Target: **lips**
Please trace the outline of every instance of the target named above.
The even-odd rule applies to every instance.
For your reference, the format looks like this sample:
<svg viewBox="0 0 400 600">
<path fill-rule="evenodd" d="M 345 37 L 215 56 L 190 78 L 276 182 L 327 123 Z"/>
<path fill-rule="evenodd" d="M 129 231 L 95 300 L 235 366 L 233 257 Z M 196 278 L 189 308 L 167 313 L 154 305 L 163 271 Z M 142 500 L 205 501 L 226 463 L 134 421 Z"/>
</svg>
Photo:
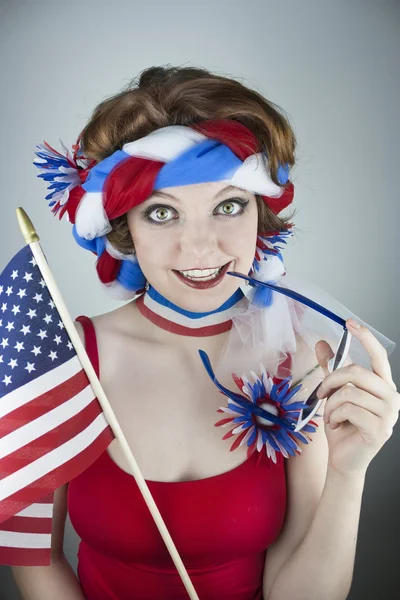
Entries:
<svg viewBox="0 0 400 600">
<path fill-rule="evenodd" d="M 207 289 L 218 285 L 223 278 L 225 274 L 228 270 L 231 263 L 231 261 L 225 265 L 217 276 L 212 279 L 202 281 L 200 277 L 198 281 L 187 278 L 178 271 L 174 270 L 173 271 L 178 278 L 186 285 L 193 288 L 200 289 Z"/>
</svg>

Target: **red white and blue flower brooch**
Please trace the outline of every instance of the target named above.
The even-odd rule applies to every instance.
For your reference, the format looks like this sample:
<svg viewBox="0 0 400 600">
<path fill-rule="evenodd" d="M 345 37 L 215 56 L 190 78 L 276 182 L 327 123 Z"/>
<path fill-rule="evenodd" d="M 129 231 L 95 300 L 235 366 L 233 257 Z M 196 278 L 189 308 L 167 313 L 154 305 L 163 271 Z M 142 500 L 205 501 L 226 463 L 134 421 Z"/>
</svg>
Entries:
<svg viewBox="0 0 400 600">
<path fill-rule="evenodd" d="M 209 376 L 219 390 L 229 398 L 227 407 L 220 407 L 217 412 L 225 413 L 230 416 L 219 421 L 214 425 L 224 427 L 235 425 L 222 439 L 227 439 L 237 434 L 237 436 L 229 451 L 231 451 L 247 443 L 247 456 L 250 457 L 256 449 L 259 453 L 265 445 L 267 456 L 277 463 L 276 453 L 280 451 L 285 458 L 303 453 L 297 441 L 307 443 L 313 439 L 306 434 L 315 432 L 318 425 L 311 420 L 301 429 L 304 435 L 293 430 L 296 425 L 301 410 L 307 408 L 306 402 L 290 401 L 303 385 L 300 384 L 291 389 L 291 376 L 284 379 L 270 376 L 262 364 L 260 366 L 261 372 L 259 376 L 251 370 L 252 383 L 248 377 L 232 374 L 232 378 L 242 393 L 232 392 L 219 383 L 214 374 L 207 354 L 203 350 L 199 350 L 200 357 Z"/>
</svg>

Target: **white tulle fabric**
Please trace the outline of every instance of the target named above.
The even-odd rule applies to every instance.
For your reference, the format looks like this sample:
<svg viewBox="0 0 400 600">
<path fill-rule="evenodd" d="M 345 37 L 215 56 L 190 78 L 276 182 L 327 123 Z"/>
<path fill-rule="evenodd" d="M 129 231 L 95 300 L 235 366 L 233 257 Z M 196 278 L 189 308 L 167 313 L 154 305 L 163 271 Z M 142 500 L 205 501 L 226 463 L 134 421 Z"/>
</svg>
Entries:
<svg viewBox="0 0 400 600">
<path fill-rule="evenodd" d="M 288 354 L 294 355 L 301 337 L 315 355 L 315 344 L 320 340 L 326 340 L 335 352 L 342 337 L 343 329 L 341 325 L 303 304 L 276 291 L 272 291 L 272 304 L 262 309 L 251 302 L 256 290 L 253 287 L 243 288 L 247 299 L 247 308 L 238 310 L 232 317 L 233 325 L 219 362 L 215 367 L 216 376 L 222 378 L 228 377 L 234 372 L 239 375 L 254 370 L 257 365 L 263 364 L 270 375 L 276 375 L 283 378 L 289 376 L 291 372 L 279 366 Z M 318 303 L 344 319 L 353 318 L 372 332 L 390 355 L 397 346 L 394 342 L 371 326 L 328 293 L 305 279 L 287 273 L 279 257 L 270 257 L 261 264 L 259 272 L 253 278 L 295 291 Z M 372 370 L 369 355 L 357 338 L 352 336 L 349 354 L 350 360 Z"/>
</svg>

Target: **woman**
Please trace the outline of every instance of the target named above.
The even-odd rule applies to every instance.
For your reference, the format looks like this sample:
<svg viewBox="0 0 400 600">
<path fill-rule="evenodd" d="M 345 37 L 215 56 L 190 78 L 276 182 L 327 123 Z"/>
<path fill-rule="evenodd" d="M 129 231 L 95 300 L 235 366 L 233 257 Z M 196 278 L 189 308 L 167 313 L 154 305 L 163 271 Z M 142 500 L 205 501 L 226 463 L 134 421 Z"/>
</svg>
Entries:
<svg viewBox="0 0 400 600">
<path fill-rule="evenodd" d="M 103 387 L 201 600 L 226 599 L 346 598 L 351 581 L 362 492 L 367 465 L 389 437 L 398 415 L 399 401 L 384 347 L 368 328 L 349 329 L 370 356 L 374 373 L 354 363 L 331 372 L 327 362 L 335 355 L 328 341 L 319 341 L 314 352 L 302 324 L 303 306 L 274 298 L 254 280 L 275 281 L 285 274 L 279 246 L 294 225 L 277 214 L 291 203 L 294 189 L 287 174 L 294 164 L 295 137 L 287 120 L 273 104 L 236 81 L 197 68 L 151 68 L 143 72 L 137 85 L 99 104 L 75 147 L 75 163 L 85 155 L 84 169 L 69 172 L 70 181 L 54 187 L 50 197 L 53 214 L 68 215 L 76 242 L 99 257 L 95 267 L 103 286 L 115 299 L 130 300 L 120 308 L 91 319 L 81 315 L 76 324 Z M 89 468 L 56 493 L 52 564 L 49 568 L 12 568 L 18 584 L 26 599 L 53 597 L 55 592 L 65 599 L 183 599 L 188 596 L 132 476 L 116 439 Z M 265 393 L 268 381 L 277 388 L 288 376 L 309 392 L 325 377 L 319 396 L 330 400 L 318 413 L 327 421 L 324 428 L 311 420 L 297 437 L 265 417 L 287 417 L 291 412 L 285 402 L 264 402 L 264 418 L 227 435 L 235 440 L 230 453 L 218 425 L 234 424 L 231 409 L 222 408 L 220 389 L 232 390 L 232 373 L 242 393 Z M 67 506 L 73 526 L 82 540 L 79 551 L 78 580 L 63 555 L 63 531 Z M 246 286 L 230 272 L 253 276 L 254 295 L 245 296 Z M 268 171 L 255 165 L 261 151 L 268 159 Z M 215 427 L 217 409 L 228 417 Z M 252 325 L 246 338 L 242 316 Z M 214 366 L 219 377 L 212 380 Z"/>
</svg>

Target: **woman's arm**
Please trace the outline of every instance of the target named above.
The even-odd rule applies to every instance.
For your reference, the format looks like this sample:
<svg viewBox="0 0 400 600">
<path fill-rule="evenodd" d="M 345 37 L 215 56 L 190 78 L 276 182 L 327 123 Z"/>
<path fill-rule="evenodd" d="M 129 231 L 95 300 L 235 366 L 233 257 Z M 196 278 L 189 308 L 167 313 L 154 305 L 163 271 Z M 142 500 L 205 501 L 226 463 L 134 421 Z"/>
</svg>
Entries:
<svg viewBox="0 0 400 600">
<path fill-rule="evenodd" d="M 49 566 L 19 567 L 11 567 L 12 573 L 23 600 L 85 600 L 85 596 L 80 585 L 79 581 L 65 556 L 61 555 L 60 557 L 54 558 Z"/>
<path fill-rule="evenodd" d="M 278 539 L 267 550 L 263 581 L 264 600 L 301 600 L 307 596 L 307 600 L 345 600 L 351 584 L 354 563 L 355 543 L 364 481 L 360 478 L 357 482 L 353 480 L 346 486 L 346 481 L 335 476 L 336 472 L 329 470 L 328 463 L 329 448 L 323 420 L 326 406 L 324 402 L 318 411 L 321 418 L 316 432 L 312 434 L 312 441 L 307 444 L 300 443 L 302 454 L 288 458 L 285 466 L 288 492 L 285 521 Z M 293 386 L 301 382 L 307 393 L 314 389 L 324 377 L 322 366 L 315 364 L 315 355 L 301 338 L 298 342 L 298 350 L 293 361 L 292 375 L 294 380 L 306 372 Z M 350 355 L 344 364 L 352 363 Z M 351 542 L 354 538 L 354 549 Z"/>
<path fill-rule="evenodd" d="M 265 596 L 269 600 L 283 600 L 289 597 L 298 600 L 346 600 L 351 586 L 362 497 L 367 469 L 372 459 L 391 436 L 399 415 L 400 395 L 392 378 L 391 369 L 386 351 L 367 327 L 354 327 L 354 334 L 369 353 L 373 372 L 355 363 L 329 373 L 326 360 L 327 354 L 320 346 L 317 351 L 319 363 L 323 365 L 325 377 L 320 389 L 320 397 L 327 397 L 325 425 L 325 430 L 329 447 L 329 459 L 324 488 L 309 529 L 304 537 L 282 565 Z"/>
<path fill-rule="evenodd" d="M 303 540 L 279 571 L 266 600 L 286 600 L 290 598 L 295 600 L 345 600 L 350 590 L 352 581 L 361 503 L 365 480 L 364 476 L 346 480 L 328 468 L 323 492 L 310 527 Z"/>
</svg>

